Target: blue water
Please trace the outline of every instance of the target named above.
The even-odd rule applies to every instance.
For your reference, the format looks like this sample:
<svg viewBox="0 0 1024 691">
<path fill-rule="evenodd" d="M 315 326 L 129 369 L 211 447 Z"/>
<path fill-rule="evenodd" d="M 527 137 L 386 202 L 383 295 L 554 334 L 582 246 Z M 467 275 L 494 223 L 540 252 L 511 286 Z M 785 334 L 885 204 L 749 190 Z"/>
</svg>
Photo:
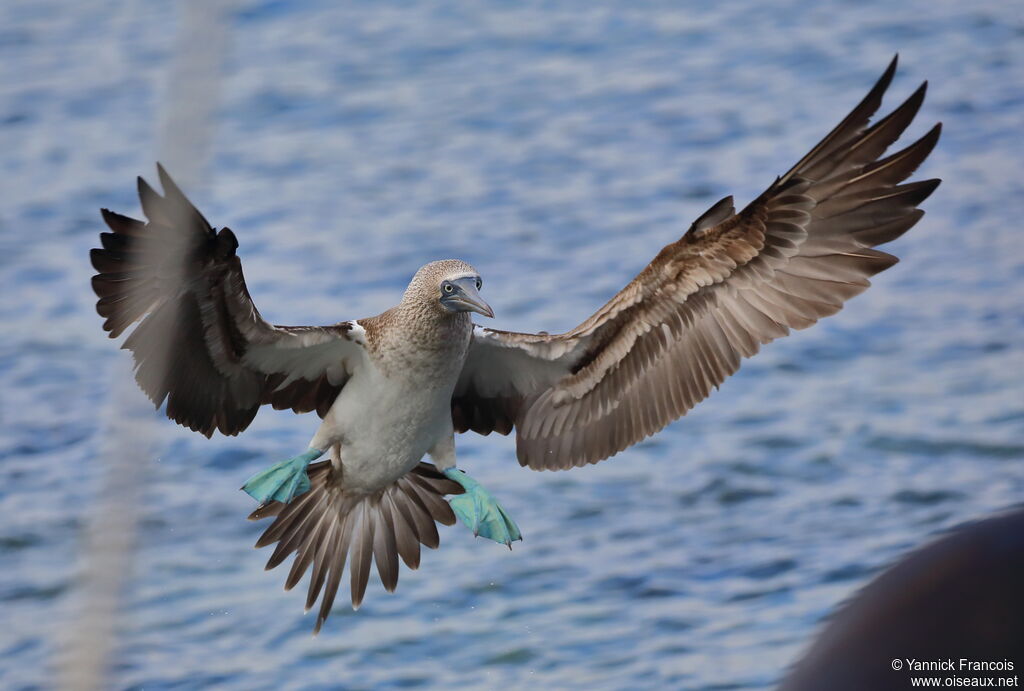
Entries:
<svg viewBox="0 0 1024 691">
<path fill-rule="evenodd" d="M 769 688 L 812 636 L 822 618 L 891 560 L 947 527 L 1011 506 L 1024 496 L 1024 320 L 1020 285 L 1024 277 L 1024 11 L 1008 2 L 631 3 L 346 3 L 240 2 L 233 14 L 207 185 L 189 192 L 211 220 L 236 230 L 254 299 L 268 319 L 286 323 L 323 323 L 373 314 L 393 304 L 416 267 L 431 259 L 459 255 L 480 269 L 502 328 L 560 331 L 587 316 L 718 197 L 732 193 L 743 204 L 792 164 L 860 98 L 897 50 L 902 60 L 889 108 L 926 78 L 932 85 L 912 137 L 942 119 L 945 134 L 921 174 L 945 178 L 921 224 L 890 248 L 904 260 L 838 316 L 765 349 L 698 409 L 654 438 L 601 465 L 555 475 L 519 469 L 510 439 L 460 438 L 461 463 L 499 496 L 526 535 L 512 552 L 453 527 L 390 596 L 376 582 L 358 614 L 340 606 L 315 640 L 298 592 L 282 593 L 283 571 L 263 572 L 267 552 L 251 549 L 263 526 L 244 521 L 252 502 L 236 488 L 254 471 L 305 448 L 317 419 L 267 410 L 241 438 L 207 440 L 164 422 L 156 462 L 147 464 L 140 529 L 115 655 L 111 688 L 688 688 Z M 10 0 L 0 5 L 0 545 L 0 688 L 36 688 L 52 684 L 56 642 L 70 621 L 80 534 L 99 487 L 113 376 L 124 376 L 123 354 L 101 332 L 88 282 L 101 205 L 136 214 L 134 175 L 152 175 L 177 18 L 170 4 Z"/>
</svg>

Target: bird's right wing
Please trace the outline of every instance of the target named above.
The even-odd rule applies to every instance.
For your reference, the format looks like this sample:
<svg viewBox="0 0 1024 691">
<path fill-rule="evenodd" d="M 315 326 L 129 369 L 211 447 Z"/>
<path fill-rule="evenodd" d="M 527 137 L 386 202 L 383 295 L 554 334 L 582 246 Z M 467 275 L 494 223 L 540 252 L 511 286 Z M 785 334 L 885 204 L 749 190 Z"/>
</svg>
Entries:
<svg viewBox="0 0 1024 691">
<path fill-rule="evenodd" d="M 167 417 L 210 437 L 216 429 L 227 436 L 239 433 L 249 425 L 261 404 L 324 415 L 356 367 L 365 361 L 363 329 L 356 321 L 313 327 L 272 326 L 261 317 L 246 288 L 234 234 L 227 228 L 215 231 L 159 165 L 163 197 L 139 177 L 138 186 L 146 223 L 102 209 L 103 218 L 112 232 L 101 233 L 102 248 L 92 249 L 91 260 L 98 273 L 91 281 L 98 298 L 97 309 L 111 338 L 117 337 L 136 321 L 142 320 L 121 346 L 133 352 L 137 382 L 157 407 L 167 400 Z"/>
<path fill-rule="evenodd" d="M 855 109 L 799 162 L 738 214 L 728 196 L 696 220 L 681 238 L 665 247 L 635 279 L 583 323 L 563 335 L 527 334 L 477 328 L 452 403 L 453 424 L 458 431 L 509 433 L 515 427 L 519 462 L 534 469 L 563 469 L 600 461 L 653 434 L 703 400 L 763 344 L 839 311 L 844 302 L 869 287 L 868 278 L 896 263 L 896 257 L 872 248 L 901 236 L 924 215 L 917 207 L 938 186 L 938 179 L 902 184 L 929 154 L 941 133 L 938 124 L 917 142 L 885 158 L 880 158 L 912 120 L 924 98 L 924 85 L 890 115 L 869 126 L 895 71 L 896 60 Z"/>
</svg>

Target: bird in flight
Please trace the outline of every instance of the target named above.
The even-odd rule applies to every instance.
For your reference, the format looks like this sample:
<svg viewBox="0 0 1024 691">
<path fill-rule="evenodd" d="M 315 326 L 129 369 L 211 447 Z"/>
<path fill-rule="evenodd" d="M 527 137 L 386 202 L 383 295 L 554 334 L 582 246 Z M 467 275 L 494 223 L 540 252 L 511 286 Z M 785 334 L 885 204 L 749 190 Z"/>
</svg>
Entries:
<svg viewBox="0 0 1024 691">
<path fill-rule="evenodd" d="M 109 231 L 101 234 L 102 248 L 92 250 L 97 308 L 112 339 L 140 321 L 121 346 L 132 352 L 138 385 L 171 419 L 205 435 L 242 433 L 263 404 L 300 413 L 316 411 L 322 421 L 305 452 L 253 475 L 242 488 L 260 503 L 250 519 L 274 518 L 256 546 L 275 545 L 267 569 L 296 554 L 286 581 L 289 590 L 311 569 L 306 609 L 321 599 L 315 632 L 328 617 L 347 564 L 353 608 L 361 604 L 373 562 L 386 591 L 397 587 L 400 559 L 413 570 L 420 564 L 420 546 L 438 547 L 437 523 L 453 525 L 457 517 L 476 534 L 504 544 L 521 539 L 519 528 L 495 497 L 456 465 L 455 433 L 514 433 L 519 464 L 537 470 L 567 469 L 601 461 L 655 433 L 696 405 L 764 344 L 839 311 L 845 301 L 867 289 L 869 277 L 896 264 L 897 258 L 873 247 L 897 239 L 923 216 L 919 206 L 941 182 L 936 179 L 904 183 L 937 144 L 940 124 L 905 149 L 881 158 L 914 118 L 924 98 L 926 82 L 889 115 L 869 125 L 895 72 L 897 59 L 847 117 L 792 168 L 737 214 L 731 196 L 718 201 L 608 302 L 575 328 L 557 335 L 508 332 L 474 325 L 471 316 L 494 317 L 483 297 L 481 272 L 461 260 L 432 261 L 417 271 L 396 306 L 376 316 L 321 326 L 276 326 L 264 320 L 247 291 L 233 231 L 213 228 L 158 164 L 162 196 L 140 178 L 137 186 L 146 223 L 102 209 Z"/>
</svg>

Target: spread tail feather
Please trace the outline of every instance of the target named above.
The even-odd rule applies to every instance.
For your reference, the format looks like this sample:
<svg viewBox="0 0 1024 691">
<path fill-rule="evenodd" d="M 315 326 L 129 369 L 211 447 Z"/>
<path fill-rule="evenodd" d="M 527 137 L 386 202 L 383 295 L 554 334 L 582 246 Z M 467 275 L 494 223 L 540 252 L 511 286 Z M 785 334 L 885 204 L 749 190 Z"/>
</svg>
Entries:
<svg viewBox="0 0 1024 691">
<path fill-rule="evenodd" d="M 354 494 L 337 482 L 330 460 L 308 466 L 310 489 L 287 504 L 272 502 L 260 507 L 249 516 L 250 520 L 276 517 L 257 542 L 256 548 L 278 543 L 267 564 L 267 570 L 276 567 L 294 552 L 296 557 L 286 580 L 285 589 L 290 591 L 312 565 L 312 570 L 306 603 L 307 612 L 324 592 L 313 633 L 318 633 L 329 614 L 347 561 L 349 566 L 352 604 L 355 609 L 361 604 L 369 578 L 371 562 L 375 562 L 382 583 L 388 592 L 394 591 L 398 580 L 398 557 L 411 569 L 419 568 L 420 543 L 432 549 L 440 545 L 435 521 L 450 526 L 457 520 L 444 495 L 463 493 L 462 487 L 442 475 L 430 464 L 422 463 L 394 483 L 372 494 Z"/>
</svg>

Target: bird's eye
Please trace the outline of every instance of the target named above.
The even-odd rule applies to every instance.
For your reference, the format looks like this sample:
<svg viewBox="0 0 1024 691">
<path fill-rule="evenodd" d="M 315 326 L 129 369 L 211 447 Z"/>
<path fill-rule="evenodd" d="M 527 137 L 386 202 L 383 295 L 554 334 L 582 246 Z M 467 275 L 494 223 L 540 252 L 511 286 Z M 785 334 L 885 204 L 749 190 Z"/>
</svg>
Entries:
<svg viewBox="0 0 1024 691">
<path fill-rule="evenodd" d="M 445 283 L 443 287 L 444 291 L 447 293 L 452 293 L 454 289 L 452 284 L 448 283 Z"/>
<path fill-rule="evenodd" d="M 475 283 L 476 290 L 480 290 L 482 286 L 482 281 L 478 278 Z"/>
</svg>

